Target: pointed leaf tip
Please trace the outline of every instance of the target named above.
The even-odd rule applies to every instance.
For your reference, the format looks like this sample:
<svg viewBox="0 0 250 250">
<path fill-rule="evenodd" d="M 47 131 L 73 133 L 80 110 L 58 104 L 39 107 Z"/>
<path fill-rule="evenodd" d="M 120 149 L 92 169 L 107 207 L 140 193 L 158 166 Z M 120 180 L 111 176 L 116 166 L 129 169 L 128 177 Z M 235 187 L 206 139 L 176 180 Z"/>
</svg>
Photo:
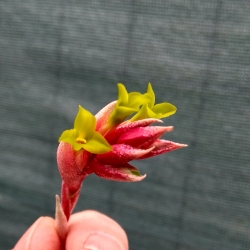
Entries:
<svg viewBox="0 0 250 250">
<path fill-rule="evenodd" d="M 146 173 L 145 175 L 140 175 L 140 172 L 134 167 L 127 163 L 118 165 L 109 165 L 103 164 L 97 161 L 96 161 L 92 163 L 92 167 L 94 168 L 94 173 L 98 176 L 107 179 L 115 181 L 126 182 L 136 182 L 141 181 L 146 177 Z"/>
<path fill-rule="evenodd" d="M 181 148 L 189 146 L 186 144 L 182 144 L 166 140 L 160 139 L 153 144 L 154 148 L 155 149 L 151 150 L 148 154 L 146 154 L 139 158 L 137 159 L 143 159 L 151 157 L 165 153 L 167 153 Z"/>
<path fill-rule="evenodd" d="M 55 227 L 57 231 L 61 241 L 64 242 L 65 242 L 68 228 L 66 215 L 64 213 L 60 202 L 60 198 L 57 194 L 55 197 L 56 203 L 55 220 Z"/>
</svg>

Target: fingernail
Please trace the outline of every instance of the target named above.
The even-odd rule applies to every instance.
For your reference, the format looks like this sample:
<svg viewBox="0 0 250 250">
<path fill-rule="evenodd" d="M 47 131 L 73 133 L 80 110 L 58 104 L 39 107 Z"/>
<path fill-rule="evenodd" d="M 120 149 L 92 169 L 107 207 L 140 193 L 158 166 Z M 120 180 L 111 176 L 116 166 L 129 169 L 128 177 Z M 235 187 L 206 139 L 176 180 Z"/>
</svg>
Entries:
<svg viewBox="0 0 250 250">
<path fill-rule="evenodd" d="M 101 232 L 97 232 L 90 235 L 85 241 L 83 250 L 121 250 L 125 249 L 123 245 L 115 238 L 112 236 Z"/>
</svg>

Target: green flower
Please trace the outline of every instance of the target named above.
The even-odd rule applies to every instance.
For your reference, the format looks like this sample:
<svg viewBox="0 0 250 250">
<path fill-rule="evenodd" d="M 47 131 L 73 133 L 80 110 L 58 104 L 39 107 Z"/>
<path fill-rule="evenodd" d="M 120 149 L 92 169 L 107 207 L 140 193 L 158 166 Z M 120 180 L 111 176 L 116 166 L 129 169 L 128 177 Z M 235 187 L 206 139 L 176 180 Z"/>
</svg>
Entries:
<svg viewBox="0 0 250 250">
<path fill-rule="evenodd" d="M 166 102 L 154 105 L 155 103 L 155 96 L 154 92 L 150 83 L 148 85 L 147 92 L 146 94 L 150 96 L 149 102 L 143 104 L 143 105 L 139 111 L 130 119 L 130 121 L 134 121 L 143 119 L 148 118 L 155 118 L 159 119 L 167 117 L 174 114 L 176 112 L 177 108 L 173 105 L 169 103 L 166 103 Z"/>
<path fill-rule="evenodd" d="M 100 154 L 108 152 L 112 150 L 112 148 L 103 136 L 99 132 L 95 131 L 96 125 L 96 118 L 88 111 L 83 108 L 79 104 L 79 110 L 74 122 L 74 128 L 69 130 L 65 130 L 59 138 L 59 142 L 65 142 L 70 143 L 73 147 L 73 149 L 77 151 L 83 149 L 91 153 L 96 154 Z"/>
<path fill-rule="evenodd" d="M 134 113 L 139 111 L 139 109 L 142 105 L 147 103 L 151 101 L 151 97 L 150 93 L 140 94 L 142 93 L 136 92 L 132 92 L 128 93 L 124 85 L 120 83 L 116 86 L 118 86 L 118 98 L 115 109 L 113 111 L 109 119 L 108 124 L 113 125 L 117 125 L 122 122 L 129 116 Z"/>
</svg>

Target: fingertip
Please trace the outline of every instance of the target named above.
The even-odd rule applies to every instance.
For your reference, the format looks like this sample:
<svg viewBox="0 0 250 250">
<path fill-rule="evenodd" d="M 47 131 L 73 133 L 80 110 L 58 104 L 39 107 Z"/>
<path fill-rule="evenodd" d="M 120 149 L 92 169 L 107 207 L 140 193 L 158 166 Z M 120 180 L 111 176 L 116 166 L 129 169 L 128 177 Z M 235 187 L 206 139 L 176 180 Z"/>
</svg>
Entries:
<svg viewBox="0 0 250 250">
<path fill-rule="evenodd" d="M 72 215 L 69 221 L 69 228 L 66 244 L 66 250 L 81 250 L 85 249 L 108 250 L 128 250 L 128 241 L 127 236 L 123 228 L 115 221 L 107 216 L 96 211 L 90 210 L 86 210 Z"/>
<path fill-rule="evenodd" d="M 49 217 L 40 217 L 35 221 L 20 239 L 15 246 L 13 250 L 49 250 L 53 249 L 54 250 L 59 250 L 61 249 L 61 245 L 60 240 L 55 228 L 55 223 L 53 219 Z"/>
</svg>

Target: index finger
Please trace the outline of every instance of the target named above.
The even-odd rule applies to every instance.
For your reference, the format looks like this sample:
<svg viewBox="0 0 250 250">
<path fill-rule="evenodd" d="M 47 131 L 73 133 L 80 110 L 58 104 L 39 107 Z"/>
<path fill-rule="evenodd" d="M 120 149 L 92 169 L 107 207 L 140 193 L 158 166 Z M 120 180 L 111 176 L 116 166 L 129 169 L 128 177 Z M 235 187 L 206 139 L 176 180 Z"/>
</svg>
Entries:
<svg viewBox="0 0 250 250">
<path fill-rule="evenodd" d="M 55 224 L 54 219 L 53 219 L 49 217 L 40 217 L 35 221 L 20 239 L 15 246 L 13 250 L 61 250 L 61 243 L 55 227 L 54 224 Z"/>
</svg>

